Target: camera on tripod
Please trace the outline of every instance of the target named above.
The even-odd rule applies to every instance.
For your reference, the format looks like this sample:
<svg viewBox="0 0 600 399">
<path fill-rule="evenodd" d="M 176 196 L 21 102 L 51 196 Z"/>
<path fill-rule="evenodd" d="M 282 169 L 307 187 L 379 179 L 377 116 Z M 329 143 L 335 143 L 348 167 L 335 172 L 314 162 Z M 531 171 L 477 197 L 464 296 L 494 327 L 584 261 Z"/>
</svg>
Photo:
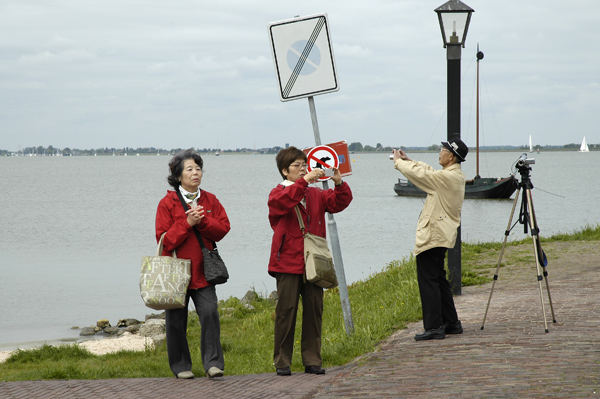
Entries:
<svg viewBox="0 0 600 399">
<path fill-rule="evenodd" d="M 530 165 L 535 164 L 535 160 L 534 158 L 528 159 L 526 153 L 523 153 L 519 158 L 516 163 L 516 166 L 519 170 L 524 169 L 530 169 Z"/>
</svg>

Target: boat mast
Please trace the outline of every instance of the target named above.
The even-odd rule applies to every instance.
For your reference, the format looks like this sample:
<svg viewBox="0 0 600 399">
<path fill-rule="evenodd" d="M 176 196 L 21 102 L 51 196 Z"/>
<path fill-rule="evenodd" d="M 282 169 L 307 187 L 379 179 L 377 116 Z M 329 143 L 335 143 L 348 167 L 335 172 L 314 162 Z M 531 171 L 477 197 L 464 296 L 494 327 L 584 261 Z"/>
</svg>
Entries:
<svg viewBox="0 0 600 399">
<path fill-rule="evenodd" d="M 474 177 L 478 178 L 480 177 L 479 172 L 479 61 L 484 58 L 483 52 L 479 51 L 479 44 L 477 44 L 477 50 L 476 57 L 477 61 L 476 74 L 477 78 L 476 81 L 476 176 Z"/>
</svg>

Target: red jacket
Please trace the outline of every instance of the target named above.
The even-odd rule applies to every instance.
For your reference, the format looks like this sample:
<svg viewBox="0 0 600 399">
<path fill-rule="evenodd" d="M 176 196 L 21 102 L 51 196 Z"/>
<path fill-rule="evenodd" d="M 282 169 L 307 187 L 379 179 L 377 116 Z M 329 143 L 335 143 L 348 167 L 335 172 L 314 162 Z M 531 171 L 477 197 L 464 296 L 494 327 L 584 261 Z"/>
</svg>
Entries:
<svg viewBox="0 0 600 399">
<path fill-rule="evenodd" d="M 344 182 L 333 189 L 325 190 L 313 187 L 308 187 L 308 183 L 301 177 L 292 185 L 286 187 L 280 184 L 271 191 L 268 201 L 269 215 L 269 221 L 274 232 L 272 242 L 268 271 L 271 276 L 277 273 L 303 274 L 305 269 L 304 260 L 304 250 L 303 239 L 298 220 L 294 207 L 298 205 L 308 232 L 326 238 L 325 212 L 334 213 L 340 212 L 348 206 L 352 199 L 352 194 L 348 184 Z M 306 207 L 299 203 L 304 197 L 306 201 Z"/>
<path fill-rule="evenodd" d="M 191 260 L 191 278 L 188 288 L 193 289 L 202 288 L 209 285 L 204 276 L 202 251 L 197 239 L 191 227 L 187 222 L 187 216 L 175 191 L 168 190 L 164 198 L 159 202 L 156 217 L 156 238 L 158 242 L 163 232 L 167 232 L 163 241 L 163 255 L 171 255 L 175 248 L 177 257 Z M 219 241 L 230 231 L 230 224 L 226 213 L 216 196 L 202 189 L 198 204 L 204 207 L 205 216 L 196 227 L 202 236 L 205 247 L 213 249 L 213 241 Z"/>
</svg>

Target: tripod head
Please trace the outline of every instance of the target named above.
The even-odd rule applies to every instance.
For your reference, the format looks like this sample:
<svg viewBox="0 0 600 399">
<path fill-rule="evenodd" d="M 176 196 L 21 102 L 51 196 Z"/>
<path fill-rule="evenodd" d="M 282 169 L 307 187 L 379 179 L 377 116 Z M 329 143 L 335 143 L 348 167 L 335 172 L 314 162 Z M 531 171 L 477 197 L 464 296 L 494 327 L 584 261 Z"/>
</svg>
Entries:
<svg viewBox="0 0 600 399">
<path fill-rule="evenodd" d="M 521 181 L 518 186 L 525 189 L 530 189 L 534 187 L 530 179 L 530 172 L 532 169 L 530 165 L 535 164 L 535 159 L 527 159 L 527 153 L 523 153 L 518 159 L 515 164 L 515 165 L 521 176 Z"/>
<path fill-rule="evenodd" d="M 527 153 L 523 153 L 517 160 L 514 165 L 519 172 L 521 177 L 521 181 L 518 184 L 519 189 L 522 189 L 522 196 L 521 207 L 518 222 L 524 225 L 524 233 L 527 234 L 527 230 L 530 223 L 528 208 L 528 199 L 526 193 L 532 189 L 533 185 L 530 178 L 531 165 L 535 164 L 535 159 L 527 159 Z M 532 230 L 537 228 L 535 226 L 531 226 Z"/>
</svg>

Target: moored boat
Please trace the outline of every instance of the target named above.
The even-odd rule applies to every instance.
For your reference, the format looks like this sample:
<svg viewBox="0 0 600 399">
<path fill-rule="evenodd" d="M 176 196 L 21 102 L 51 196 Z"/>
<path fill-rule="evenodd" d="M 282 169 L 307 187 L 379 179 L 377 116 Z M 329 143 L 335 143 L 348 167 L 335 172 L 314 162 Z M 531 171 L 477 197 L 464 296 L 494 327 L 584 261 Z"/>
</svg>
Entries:
<svg viewBox="0 0 600 399">
<path fill-rule="evenodd" d="M 505 199 L 510 197 L 518 187 L 518 180 L 512 175 L 505 178 L 486 178 L 476 177 L 465 182 L 465 199 Z M 406 179 L 399 178 L 397 183 L 394 186 L 394 190 L 399 196 L 420 197 L 426 196 L 426 193 Z"/>
</svg>

